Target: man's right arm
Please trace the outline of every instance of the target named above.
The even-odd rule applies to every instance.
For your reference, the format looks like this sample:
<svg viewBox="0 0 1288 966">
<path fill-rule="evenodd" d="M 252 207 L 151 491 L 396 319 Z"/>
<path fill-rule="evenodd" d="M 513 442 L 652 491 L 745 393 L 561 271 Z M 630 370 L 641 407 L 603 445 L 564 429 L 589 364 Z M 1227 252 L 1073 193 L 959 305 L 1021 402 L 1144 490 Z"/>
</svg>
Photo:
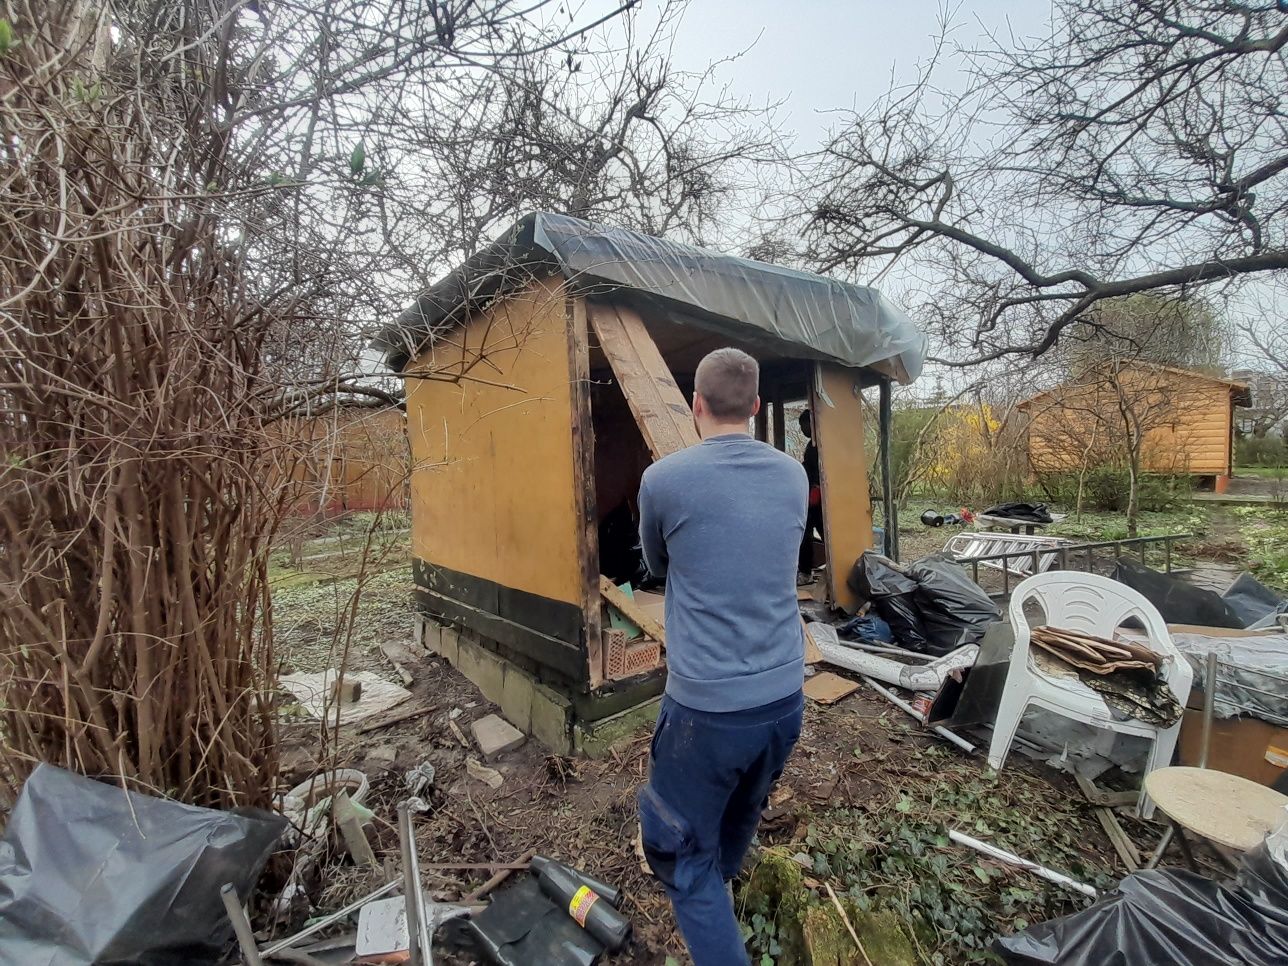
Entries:
<svg viewBox="0 0 1288 966">
<path fill-rule="evenodd" d="M 640 530 L 641 546 L 645 564 L 652 575 L 660 578 L 666 576 L 668 560 L 665 540 L 662 530 L 662 522 L 649 487 L 647 477 L 642 480 L 639 496 Z"/>
</svg>

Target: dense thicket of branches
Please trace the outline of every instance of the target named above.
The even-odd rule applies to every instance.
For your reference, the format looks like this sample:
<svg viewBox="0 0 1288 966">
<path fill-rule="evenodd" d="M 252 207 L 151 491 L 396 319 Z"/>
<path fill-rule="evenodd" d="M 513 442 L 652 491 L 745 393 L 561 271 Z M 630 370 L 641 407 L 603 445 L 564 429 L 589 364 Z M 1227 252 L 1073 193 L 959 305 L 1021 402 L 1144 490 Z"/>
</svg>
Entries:
<svg viewBox="0 0 1288 966">
<path fill-rule="evenodd" d="M 13 785 L 40 759 L 211 805 L 267 804 L 275 775 L 271 705 L 275 670 L 266 553 L 288 498 L 289 449 L 264 428 L 283 414 L 342 391 L 381 399 L 383 387 L 349 378 L 362 326 L 383 321 L 432 278 L 532 204 L 563 208 L 674 232 L 699 233 L 716 213 L 732 159 L 757 141 L 738 129 L 738 108 L 701 102 L 699 80 L 679 78 L 666 66 L 664 32 L 641 42 L 618 30 L 615 50 L 593 47 L 589 30 L 634 3 L 578 20 L 553 1 L 421 2 L 326 0 L 311 4 L 66 0 L 0 0 L 0 434 L 0 711 L 5 779 Z M 703 136 L 703 117 L 722 120 L 729 144 Z"/>
<path fill-rule="evenodd" d="M 1275 0 L 1060 0 L 1050 35 L 1031 40 L 1004 38 L 986 49 L 965 52 L 974 83 L 963 97 L 945 95 L 932 87 L 933 65 L 914 88 L 896 91 L 870 111 L 850 118 L 833 139 L 809 202 L 811 260 L 822 267 L 875 271 L 895 259 L 925 280 L 926 297 L 916 314 L 934 323 L 949 360 L 960 363 L 1047 351 L 1071 324 L 1096 325 L 1095 306 L 1105 300 L 1152 290 L 1177 296 L 1288 270 L 1288 24 L 1284 4 Z"/>
</svg>

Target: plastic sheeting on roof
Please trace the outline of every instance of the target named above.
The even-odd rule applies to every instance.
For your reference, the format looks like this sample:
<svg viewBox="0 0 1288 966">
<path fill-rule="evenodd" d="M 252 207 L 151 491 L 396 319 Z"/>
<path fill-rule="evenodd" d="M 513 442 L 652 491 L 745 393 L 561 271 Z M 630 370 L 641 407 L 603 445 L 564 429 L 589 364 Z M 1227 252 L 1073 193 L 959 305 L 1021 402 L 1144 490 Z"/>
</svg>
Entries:
<svg viewBox="0 0 1288 966">
<path fill-rule="evenodd" d="M 547 263 L 577 290 L 595 295 L 626 289 L 671 310 L 671 319 L 744 340 L 749 326 L 781 343 L 808 348 L 807 355 L 858 367 L 889 361 L 911 382 L 922 370 L 926 340 L 904 313 L 874 290 L 809 273 L 718 253 L 617 228 L 602 227 L 568 216 L 538 212 L 523 219 L 494 244 L 425 293 L 412 308 L 374 342 L 395 352 L 417 330 L 426 339 L 442 324 L 451 324 L 468 299 L 485 291 L 502 295 L 506 285 L 495 281 L 501 275 L 519 276 L 513 269 Z"/>
</svg>

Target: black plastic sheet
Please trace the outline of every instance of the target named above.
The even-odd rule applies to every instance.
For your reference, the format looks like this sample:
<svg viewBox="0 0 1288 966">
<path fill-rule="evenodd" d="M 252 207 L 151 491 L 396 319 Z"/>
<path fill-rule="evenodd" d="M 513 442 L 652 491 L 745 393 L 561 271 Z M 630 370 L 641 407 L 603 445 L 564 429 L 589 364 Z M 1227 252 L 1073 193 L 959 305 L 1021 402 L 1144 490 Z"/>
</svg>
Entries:
<svg viewBox="0 0 1288 966">
<path fill-rule="evenodd" d="M 184 966 L 218 962 L 233 936 L 219 892 L 221 885 L 232 882 L 241 897 L 247 895 L 287 823 L 269 813 L 235 814 L 190 806 L 131 792 L 42 763 L 29 777 L 11 814 L 0 845 L 0 963 L 4 966 Z"/>
<path fill-rule="evenodd" d="M 1037 925 L 997 941 L 994 948 L 1011 966 L 1142 966 L 1158 964 L 1193 966 L 1273 966 L 1288 963 L 1288 873 L 1270 857 L 1264 844 L 1246 855 L 1233 882 L 1220 883 L 1187 871 L 1155 869 L 1139 872 L 1125 878 L 1115 892 L 1085 910 Z"/>
<path fill-rule="evenodd" d="M 1245 624 L 1222 598 L 1214 592 L 1177 579 L 1148 567 L 1130 558 L 1123 557 L 1115 563 L 1112 578 L 1138 591 L 1152 603 L 1167 623 L 1199 625 L 1211 627 L 1242 628 Z"/>
<path fill-rule="evenodd" d="M 1243 627 L 1250 627 L 1268 617 L 1288 611 L 1288 601 L 1279 594 L 1267 587 L 1250 574 L 1246 572 L 1241 573 L 1221 597 L 1230 610 L 1243 622 Z"/>
<path fill-rule="evenodd" d="M 870 551 L 865 551 L 856 562 L 847 580 L 850 587 L 862 598 L 871 601 L 876 612 L 888 625 L 896 640 L 904 647 L 915 651 L 930 652 L 934 649 L 922 626 L 914 596 L 918 584 L 888 558 Z"/>
<path fill-rule="evenodd" d="M 588 933 L 577 925 L 564 909 L 558 907 L 543 893 L 535 876 L 528 876 L 517 884 L 496 895 L 487 909 L 471 920 L 470 929 L 491 961 L 499 966 L 592 966 L 602 957 L 603 947 Z"/>
</svg>

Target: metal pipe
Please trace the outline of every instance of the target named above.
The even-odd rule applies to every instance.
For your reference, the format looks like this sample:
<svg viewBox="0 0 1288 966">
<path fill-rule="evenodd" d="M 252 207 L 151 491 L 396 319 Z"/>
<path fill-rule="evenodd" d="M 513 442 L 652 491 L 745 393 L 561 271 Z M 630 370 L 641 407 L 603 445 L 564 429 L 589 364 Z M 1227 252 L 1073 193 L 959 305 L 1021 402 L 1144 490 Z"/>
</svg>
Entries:
<svg viewBox="0 0 1288 966">
<path fill-rule="evenodd" d="M 229 883 L 221 886 L 220 895 L 233 928 L 241 952 L 249 966 L 263 966 L 263 960 L 257 947 L 252 928 L 233 885 Z"/>
<path fill-rule="evenodd" d="M 271 956 L 312 936 L 329 926 L 343 919 L 367 904 L 386 895 L 402 884 L 402 880 L 396 878 L 378 889 L 310 925 L 303 930 L 273 944 L 263 950 L 263 955 Z"/>
<path fill-rule="evenodd" d="M 891 452 L 892 424 L 892 388 L 890 379 L 882 379 L 879 384 L 879 424 L 880 452 L 884 517 L 883 551 L 886 556 L 897 562 L 899 558 L 897 511 L 894 502 L 894 489 L 892 475 L 892 456 Z"/>
<path fill-rule="evenodd" d="M 410 809 L 407 803 L 403 801 L 397 808 L 405 903 L 405 914 L 409 938 L 410 966 L 424 966 L 424 952 L 421 916 L 420 887 Z"/>
<path fill-rule="evenodd" d="M 864 675 L 863 680 L 891 703 L 925 725 L 923 717 L 906 702 L 889 690 Z M 930 729 L 936 734 L 949 741 L 968 753 L 974 753 L 975 745 L 941 726 L 934 726 Z"/>
<path fill-rule="evenodd" d="M 1215 696 L 1217 681 L 1217 653 L 1211 649 L 1207 654 L 1206 663 L 1203 702 L 1203 722 L 1201 752 L 1199 762 L 1199 768 L 1206 768 L 1209 755 L 1214 713 Z"/>
</svg>

